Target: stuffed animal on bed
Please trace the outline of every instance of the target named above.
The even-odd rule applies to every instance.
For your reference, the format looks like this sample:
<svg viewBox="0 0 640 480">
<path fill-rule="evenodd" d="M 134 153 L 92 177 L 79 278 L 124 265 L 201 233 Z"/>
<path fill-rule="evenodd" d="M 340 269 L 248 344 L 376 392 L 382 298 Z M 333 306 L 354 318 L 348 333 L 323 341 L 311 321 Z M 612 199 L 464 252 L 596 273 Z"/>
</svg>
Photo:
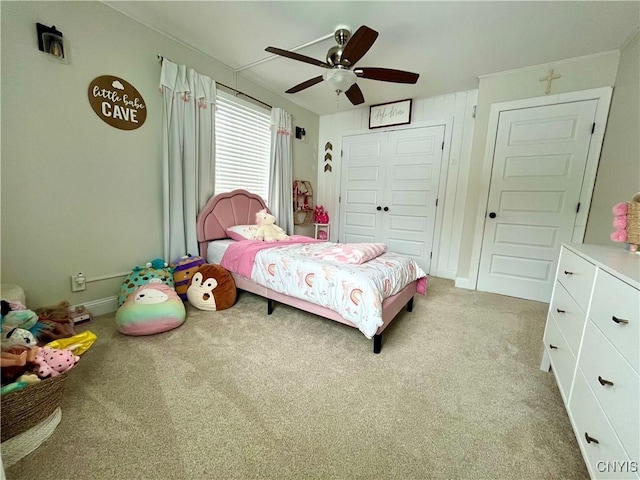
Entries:
<svg viewBox="0 0 640 480">
<path fill-rule="evenodd" d="M 256 214 L 256 221 L 258 228 L 256 235 L 256 240 L 263 240 L 268 242 L 286 240 L 290 238 L 283 229 L 275 224 L 275 217 L 268 213 L 266 209 L 263 209 Z"/>
<path fill-rule="evenodd" d="M 187 292 L 187 296 L 190 304 L 201 310 L 209 310 L 213 311 L 227 309 L 234 305 L 237 297 L 236 285 L 230 273 L 219 265 L 213 264 L 205 264 L 195 273 L 190 282 Z"/>
<path fill-rule="evenodd" d="M 122 334 L 135 336 L 148 335 L 163 332 L 179 327 L 184 323 L 186 316 L 186 311 L 182 301 L 174 289 L 157 279 L 153 282 L 139 287 L 127 297 L 123 305 L 117 309 L 115 321 L 117 328 Z"/>
</svg>

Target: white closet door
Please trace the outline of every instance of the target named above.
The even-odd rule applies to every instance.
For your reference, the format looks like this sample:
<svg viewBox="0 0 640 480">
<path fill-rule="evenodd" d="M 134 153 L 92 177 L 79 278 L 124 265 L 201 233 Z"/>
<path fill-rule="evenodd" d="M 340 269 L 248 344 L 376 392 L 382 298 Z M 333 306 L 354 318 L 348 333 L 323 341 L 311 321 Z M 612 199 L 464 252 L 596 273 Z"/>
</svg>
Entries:
<svg viewBox="0 0 640 480">
<path fill-rule="evenodd" d="M 596 100 L 521 109 L 502 112 L 499 119 L 480 263 L 477 289 L 544 302 L 550 301 L 561 242 L 571 242 L 597 104 Z"/>
<path fill-rule="evenodd" d="M 432 250 L 435 225 L 436 206 L 442 155 L 442 144 L 444 136 L 444 126 L 402 130 L 390 132 L 388 139 L 387 162 L 384 203 L 382 214 L 382 237 L 390 250 L 413 258 L 426 272 L 430 271 Z"/>
<path fill-rule="evenodd" d="M 381 242 L 387 244 L 388 250 L 412 257 L 426 272 L 430 272 L 432 247 L 435 227 L 436 202 L 442 157 L 442 144 L 444 137 L 444 126 L 436 126 L 343 137 L 343 161 L 341 190 L 340 241 L 347 243 L 368 242 Z"/>
<path fill-rule="evenodd" d="M 381 228 L 379 224 L 382 219 L 375 207 L 382 205 L 384 187 L 384 161 L 386 153 L 386 132 L 344 137 L 342 149 L 343 161 L 341 180 L 341 207 L 340 211 L 339 236 L 342 243 L 378 242 Z"/>
</svg>

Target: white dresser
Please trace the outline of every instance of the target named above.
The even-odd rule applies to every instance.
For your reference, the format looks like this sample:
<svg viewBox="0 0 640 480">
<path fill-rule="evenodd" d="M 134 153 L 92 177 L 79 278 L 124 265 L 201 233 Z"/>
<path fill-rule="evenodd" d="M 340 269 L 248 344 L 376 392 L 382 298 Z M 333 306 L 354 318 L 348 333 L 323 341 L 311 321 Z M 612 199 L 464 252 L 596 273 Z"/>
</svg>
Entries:
<svg viewBox="0 0 640 480">
<path fill-rule="evenodd" d="M 544 352 L 540 369 L 553 371 L 582 453 L 592 478 L 627 478 L 640 479 L 640 255 L 627 251 L 622 247 L 563 244 L 544 334 Z"/>
</svg>

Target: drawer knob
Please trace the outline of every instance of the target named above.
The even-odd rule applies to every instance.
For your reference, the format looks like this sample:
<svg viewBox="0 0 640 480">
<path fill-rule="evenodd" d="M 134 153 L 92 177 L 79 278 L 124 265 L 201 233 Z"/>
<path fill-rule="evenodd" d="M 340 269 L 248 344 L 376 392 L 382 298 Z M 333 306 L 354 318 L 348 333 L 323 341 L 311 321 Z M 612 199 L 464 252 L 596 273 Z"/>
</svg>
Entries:
<svg viewBox="0 0 640 480">
<path fill-rule="evenodd" d="M 585 438 L 587 442 L 588 443 L 592 443 L 599 444 L 599 441 L 596 439 L 590 436 L 589 435 L 586 431 L 585 434 Z"/>
<path fill-rule="evenodd" d="M 549 347 L 552 349 L 557 349 L 558 347 L 552 344 L 549 344 Z"/>
<path fill-rule="evenodd" d="M 614 384 L 614 383 L 605 379 L 604 379 L 600 376 L 598 376 L 598 380 L 601 385 L 603 386 L 607 385 L 609 386 L 613 386 Z"/>
<path fill-rule="evenodd" d="M 620 324 L 628 324 L 629 322 L 629 320 L 617 318 L 616 316 L 612 316 L 612 319 L 615 323 Z"/>
<path fill-rule="evenodd" d="M 556 309 L 557 313 L 566 313 L 566 311 L 558 308 Z"/>
<path fill-rule="evenodd" d="M 573 275 L 573 272 L 565 270 L 564 269 L 564 274 L 567 275 Z"/>
</svg>

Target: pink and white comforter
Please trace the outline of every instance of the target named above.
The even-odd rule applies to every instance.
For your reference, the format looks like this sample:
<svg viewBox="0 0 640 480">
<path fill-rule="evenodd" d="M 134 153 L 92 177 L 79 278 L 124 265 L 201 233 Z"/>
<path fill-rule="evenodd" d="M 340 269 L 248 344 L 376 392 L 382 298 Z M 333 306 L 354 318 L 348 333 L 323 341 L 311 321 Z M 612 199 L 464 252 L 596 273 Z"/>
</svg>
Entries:
<svg viewBox="0 0 640 480">
<path fill-rule="evenodd" d="M 221 265 L 228 270 L 246 277 L 271 290 L 320 305 L 335 311 L 358 327 L 367 338 L 371 338 L 382 324 L 382 301 L 388 297 L 396 294 L 411 282 L 418 280 L 418 293 L 426 293 L 426 273 L 410 258 L 390 252 L 383 253 L 363 263 L 343 263 L 332 258 L 322 258 L 323 252 L 344 247 L 346 245 L 318 241 L 309 237 L 293 236 L 287 241 L 281 242 L 243 241 L 234 243 L 228 247 L 221 261 Z"/>
</svg>

